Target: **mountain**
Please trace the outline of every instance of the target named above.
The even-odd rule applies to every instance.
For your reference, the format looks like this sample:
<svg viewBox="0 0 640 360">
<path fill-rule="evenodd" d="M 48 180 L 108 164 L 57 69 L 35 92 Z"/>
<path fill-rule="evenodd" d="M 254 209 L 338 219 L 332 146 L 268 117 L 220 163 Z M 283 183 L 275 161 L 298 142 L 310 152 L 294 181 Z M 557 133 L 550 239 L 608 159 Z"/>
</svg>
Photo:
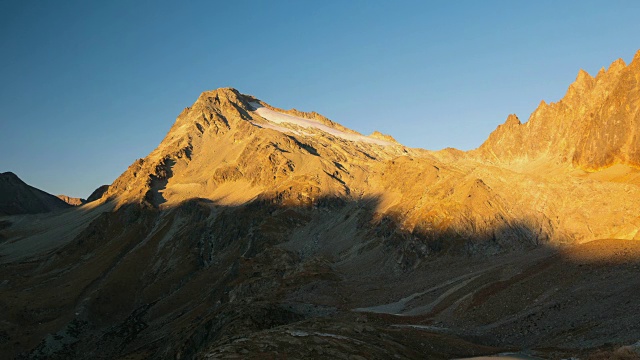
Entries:
<svg viewBox="0 0 640 360">
<path fill-rule="evenodd" d="M 171 206 L 191 198 L 205 198 L 223 204 L 242 203 L 258 197 L 264 198 L 277 197 L 281 203 L 311 203 L 319 196 L 348 196 L 352 190 L 346 182 L 360 181 L 368 167 L 376 161 L 391 158 L 407 152 L 403 147 L 377 137 L 367 137 L 345 128 L 317 114 L 294 111 L 284 112 L 234 89 L 220 89 L 203 93 L 192 106 L 184 110 L 158 148 L 145 158 L 137 161 L 113 183 L 104 196 L 111 198 L 117 203 L 143 203 L 155 208 Z M 348 179 L 340 179 L 349 172 L 341 165 L 340 161 L 361 164 Z"/>
<path fill-rule="evenodd" d="M 392 215 L 394 222 L 410 233 L 427 235 L 436 243 L 455 234 L 466 241 L 446 243 L 438 246 L 462 248 L 493 252 L 548 242 L 562 243 L 604 238 L 635 238 L 636 201 L 618 183 L 594 184 L 563 172 L 540 183 L 535 174 L 524 174 L 497 167 L 481 166 L 469 156 L 458 156 L 455 161 L 448 160 L 449 152 L 437 153 L 407 148 L 398 143 L 360 135 L 316 114 L 278 109 L 233 89 L 221 89 L 203 93 L 192 107 L 185 109 L 158 148 L 145 158 L 138 160 L 114 182 L 104 196 L 119 205 L 135 203 L 158 209 L 174 207 L 190 199 L 205 199 L 219 205 L 235 205 L 255 201 L 263 201 L 289 206 L 316 206 L 318 201 L 360 201 L 367 199 L 378 202 L 376 222 Z M 590 219 L 594 211 L 612 215 Z M 571 194 L 565 194 L 568 184 L 578 189 Z M 612 216 L 622 220 L 612 226 Z M 551 199 L 566 198 L 562 204 Z M 531 188 L 532 183 L 545 184 Z"/>
<path fill-rule="evenodd" d="M 596 142 L 581 163 L 574 155 L 608 120 L 589 122 L 590 129 L 567 133 L 564 141 L 555 138 L 566 117 L 543 120 L 556 131 L 512 130 L 534 128 L 512 117 L 494 132 L 481 148 L 470 152 L 448 149 L 437 152 L 408 148 L 383 134 L 362 135 L 313 112 L 280 109 L 229 87 L 202 93 L 192 106 L 185 108 L 156 150 L 136 161 L 93 201 L 72 210 L 27 217 L 0 218 L 0 301 L 6 315 L 0 325 L 0 352 L 8 357 L 53 358 L 339 358 L 460 358 L 533 348 L 543 357 L 581 357 L 597 351 L 605 358 L 615 350 L 611 344 L 634 344 L 640 336 L 639 292 L 640 240 L 640 183 L 630 147 L 620 147 L 618 164 L 605 168 L 593 167 L 614 145 Z M 581 96 L 572 107 L 601 109 L 594 101 L 609 105 L 610 97 Z M 630 91 L 616 108 L 635 109 L 634 86 L 612 85 Z M 635 61 L 623 71 L 638 74 Z"/>
<path fill-rule="evenodd" d="M 510 115 L 505 123 L 497 128 L 479 150 L 486 158 L 502 163 L 508 163 L 546 158 L 570 164 L 575 167 L 589 171 L 596 171 L 618 164 L 628 165 L 636 168 L 640 167 L 640 102 L 640 82 L 637 77 L 640 70 L 640 50 L 628 66 L 621 58 L 612 63 L 606 71 L 603 67 L 594 78 L 583 70 L 579 72 L 575 82 L 571 85 L 563 99 L 556 103 L 547 104 L 543 101 L 523 125 L 515 115 Z"/>
<path fill-rule="evenodd" d="M 74 206 L 78 206 L 82 205 L 87 202 L 86 201 L 85 199 L 79 198 L 70 197 L 66 195 L 56 195 L 59 199 L 70 205 Z"/>
<path fill-rule="evenodd" d="M 0 215 L 30 214 L 41 213 L 57 210 L 66 209 L 69 205 L 55 196 L 28 185 L 21 180 L 18 176 L 11 172 L 0 173 Z"/>
<path fill-rule="evenodd" d="M 89 195 L 86 200 L 81 198 L 75 198 L 64 195 L 57 195 L 58 198 L 73 206 L 78 206 L 100 199 L 104 193 L 109 189 L 109 185 L 101 185 Z"/>
<path fill-rule="evenodd" d="M 87 198 L 86 202 L 91 202 L 100 199 L 104 193 L 108 190 L 109 186 L 110 185 L 102 185 L 99 187 L 90 194 Z"/>
</svg>

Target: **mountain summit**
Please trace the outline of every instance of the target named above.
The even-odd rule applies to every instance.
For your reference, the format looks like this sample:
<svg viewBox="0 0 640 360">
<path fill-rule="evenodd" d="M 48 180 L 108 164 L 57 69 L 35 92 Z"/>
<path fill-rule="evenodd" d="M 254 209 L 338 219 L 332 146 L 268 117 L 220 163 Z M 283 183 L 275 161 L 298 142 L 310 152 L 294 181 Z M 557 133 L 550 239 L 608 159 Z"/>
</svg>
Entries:
<svg viewBox="0 0 640 360">
<path fill-rule="evenodd" d="M 0 215 L 30 214 L 41 213 L 57 210 L 65 209 L 71 207 L 67 203 L 55 196 L 33 187 L 23 182 L 18 176 L 11 172 L 0 173 Z"/>
<path fill-rule="evenodd" d="M 119 203 L 144 202 L 155 207 L 172 205 L 192 198 L 205 198 L 224 204 L 247 202 L 261 195 L 299 202 L 310 201 L 319 196 L 346 196 L 357 186 L 351 186 L 354 176 L 361 176 L 366 167 L 375 160 L 389 159 L 408 151 L 394 140 L 375 135 L 368 137 L 346 128 L 316 113 L 307 113 L 294 110 L 285 111 L 271 106 L 249 95 L 244 95 L 229 87 L 202 93 L 194 104 L 183 111 L 157 149 L 146 157 L 137 161 L 113 183 L 104 196 L 117 199 Z M 350 174 L 351 164 L 358 167 Z"/>
</svg>

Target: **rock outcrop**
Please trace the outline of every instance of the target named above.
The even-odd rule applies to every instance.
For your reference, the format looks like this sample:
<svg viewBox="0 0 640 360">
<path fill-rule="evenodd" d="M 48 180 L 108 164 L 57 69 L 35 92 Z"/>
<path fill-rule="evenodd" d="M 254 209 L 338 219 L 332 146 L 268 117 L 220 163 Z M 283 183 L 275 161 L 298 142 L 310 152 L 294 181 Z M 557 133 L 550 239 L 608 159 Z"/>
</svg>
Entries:
<svg viewBox="0 0 640 360">
<path fill-rule="evenodd" d="M 70 197 L 66 195 L 57 195 L 58 198 L 70 205 L 75 206 L 79 206 L 84 204 L 88 201 L 87 200 L 80 198 Z"/>
</svg>

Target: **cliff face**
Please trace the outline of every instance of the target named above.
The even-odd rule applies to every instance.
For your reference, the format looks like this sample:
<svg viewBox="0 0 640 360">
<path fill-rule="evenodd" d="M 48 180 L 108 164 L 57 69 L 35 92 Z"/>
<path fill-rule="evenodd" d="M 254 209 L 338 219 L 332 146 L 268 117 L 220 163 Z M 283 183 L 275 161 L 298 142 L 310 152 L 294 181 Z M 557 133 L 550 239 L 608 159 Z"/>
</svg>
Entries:
<svg viewBox="0 0 640 360">
<path fill-rule="evenodd" d="M 620 59 L 612 63 L 607 70 L 603 68 L 594 78 L 584 71 L 580 71 L 575 82 L 571 84 L 564 98 L 556 103 L 547 104 L 543 101 L 531 115 L 528 121 L 522 124 L 514 115 L 510 115 L 505 124 L 499 126 L 477 151 L 485 158 L 500 163 L 504 163 L 541 158 L 550 158 L 589 171 L 599 170 L 620 163 L 640 168 L 640 111 L 640 50 L 628 66 Z"/>
</svg>

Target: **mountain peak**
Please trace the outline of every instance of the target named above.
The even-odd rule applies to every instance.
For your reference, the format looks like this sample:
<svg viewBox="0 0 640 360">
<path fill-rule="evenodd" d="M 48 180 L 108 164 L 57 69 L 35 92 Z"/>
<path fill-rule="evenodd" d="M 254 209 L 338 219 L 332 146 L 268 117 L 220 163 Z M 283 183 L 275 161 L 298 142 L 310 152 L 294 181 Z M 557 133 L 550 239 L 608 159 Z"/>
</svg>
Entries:
<svg viewBox="0 0 640 360">
<path fill-rule="evenodd" d="M 565 96 L 564 100 L 568 100 L 576 96 L 581 96 L 590 91 L 591 91 L 595 83 L 595 79 L 583 69 L 580 69 L 576 77 L 576 80 L 569 87 Z"/>
<path fill-rule="evenodd" d="M 117 198 L 119 204 L 130 202 L 145 203 L 158 207 L 194 198 L 202 198 L 225 203 L 245 202 L 265 193 L 284 191 L 291 195 L 291 190 L 304 184 L 312 187 L 301 192 L 307 193 L 343 196 L 350 193 L 348 182 L 340 173 L 346 171 L 344 165 L 349 162 L 365 164 L 387 159 L 403 154 L 405 150 L 394 140 L 381 135 L 366 136 L 332 121 L 315 112 L 304 112 L 293 109 L 285 110 L 274 107 L 250 95 L 245 95 L 232 87 L 202 92 L 193 105 L 184 109 L 159 146 L 146 157 L 135 162 L 105 191 L 104 199 Z M 286 199 L 281 194 L 278 199 Z"/>
<path fill-rule="evenodd" d="M 609 67 L 608 72 L 617 72 L 623 69 L 627 66 L 625 62 L 621 57 L 613 62 L 612 63 Z"/>
<path fill-rule="evenodd" d="M 239 91 L 234 88 L 228 87 L 223 88 L 219 88 L 212 90 L 203 91 L 199 96 L 195 103 L 197 103 L 202 101 L 206 102 L 214 99 L 218 99 L 217 101 L 225 100 L 240 103 L 244 103 L 243 96 Z"/>
<path fill-rule="evenodd" d="M 510 114 L 507 118 L 505 125 L 509 126 L 520 125 L 521 125 L 521 122 L 517 116 L 518 115 L 512 114 Z"/>
<path fill-rule="evenodd" d="M 14 173 L 9 171 L 7 172 L 0 173 L 0 177 L 2 177 L 14 179 L 20 180 L 18 176 Z"/>
<path fill-rule="evenodd" d="M 580 69 L 576 78 L 576 82 L 587 82 L 593 80 L 593 77 L 587 72 L 583 69 Z"/>
<path fill-rule="evenodd" d="M 55 196 L 33 187 L 29 185 L 12 172 L 0 173 L 0 216 L 19 214 L 32 214 L 64 209 L 69 207 L 69 205 Z"/>
<path fill-rule="evenodd" d="M 214 113 L 231 112 L 235 113 L 240 112 L 245 112 L 250 110 L 249 101 L 255 100 L 253 97 L 241 94 L 239 91 L 233 88 L 228 87 L 226 88 L 220 88 L 213 90 L 205 91 L 201 93 L 193 105 L 186 109 L 191 109 L 197 112 Z"/>
<path fill-rule="evenodd" d="M 633 58 L 631 63 L 640 63 L 640 50 L 638 50 L 635 54 Z"/>
</svg>

